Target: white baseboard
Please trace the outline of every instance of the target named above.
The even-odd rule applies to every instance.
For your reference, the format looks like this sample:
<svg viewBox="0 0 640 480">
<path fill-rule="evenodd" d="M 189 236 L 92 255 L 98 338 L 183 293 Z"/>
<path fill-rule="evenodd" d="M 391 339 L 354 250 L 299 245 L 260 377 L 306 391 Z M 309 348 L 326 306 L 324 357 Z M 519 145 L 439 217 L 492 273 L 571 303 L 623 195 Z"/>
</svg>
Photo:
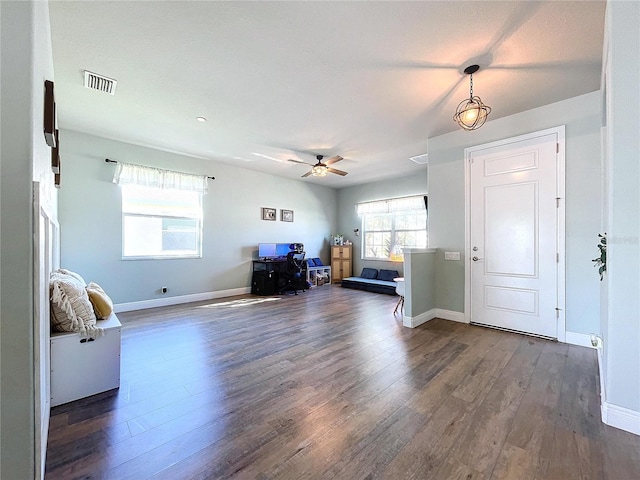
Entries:
<svg viewBox="0 0 640 480">
<path fill-rule="evenodd" d="M 603 350 L 602 339 L 598 337 L 597 357 L 598 363 L 600 381 L 601 403 L 601 416 L 602 422 L 608 425 L 631 433 L 636 435 L 640 435 L 640 412 L 615 405 L 607 402 L 606 391 L 606 382 L 603 369 Z"/>
<path fill-rule="evenodd" d="M 155 299 L 132 302 L 122 303 L 114 305 L 114 312 L 118 313 L 173 305 L 208 300 L 251 293 L 251 287 L 242 287 L 238 288 L 211 292 L 206 292 L 194 294 L 178 296 L 166 297 Z"/>
<path fill-rule="evenodd" d="M 463 323 L 469 323 L 465 320 L 465 316 L 463 312 L 460 312 L 442 309 L 435 309 L 435 313 L 437 318 Z"/>
<path fill-rule="evenodd" d="M 589 334 L 584 334 L 566 331 L 565 343 L 580 346 L 591 348 L 595 348 L 591 343 L 591 338 Z"/>
<path fill-rule="evenodd" d="M 603 402 L 601 406 L 602 422 L 608 425 L 631 433 L 636 435 L 640 435 L 640 412 L 632 410 L 605 402 Z"/>
<path fill-rule="evenodd" d="M 403 316 L 403 326 L 411 328 L 414 328 L 429 321 L 430 320 L 436 317 L 435 313 L 437 309 L 433 309 L 413 317 Z"/>
<path fill-rule="evenodd" d="M 413 317 L 403 316 L 403 325 L 410 328 L 414 328 L 435 318 L 439 318 L 452 321 L 467 323 L 464 318 L 464 313 L 441 309 L 433 309 Z"/>
</svg>

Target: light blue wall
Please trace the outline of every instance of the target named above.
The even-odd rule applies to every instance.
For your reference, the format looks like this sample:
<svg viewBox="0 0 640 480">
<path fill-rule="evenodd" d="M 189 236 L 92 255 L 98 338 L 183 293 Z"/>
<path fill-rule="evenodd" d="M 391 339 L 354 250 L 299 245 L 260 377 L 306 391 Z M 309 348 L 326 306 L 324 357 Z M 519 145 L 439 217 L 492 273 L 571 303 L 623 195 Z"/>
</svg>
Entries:
<svg viewBox="0 0 640 480">
<path fill-rule="evenodd" d="M 443 250 L 464 251 L 465 239 L 464 210 L 464 148 L 566 124 L 566 318 L 568 331 L 586 334 L 599 332 L 599 278 L 591 261 L 597 254 L 596 244 L 600 226 L 601 191 L 600 126 L 601 120 L 599 91 L 488 122 L 475 132 L 457 131 L 429 139 L 429 190 L 430 212 L 429 222 L 430 236 L 429 246 L 441 249 L 437 261 L 437 285 L 436 298 L 438 308 L 460 312 L 464 311 L 464 261 L 443 261 Z M 486 100 L 490 103 L 490 93 Z"/>
<path fill-rule="evenodd" d="M 35 386 L 34 365 L 41 367 L 34 359 L 44 362 L 43 353 L 33 345 L 36 334 L 47 352 L 48 338 L 41 338 L 38 330 L 48 330 L 48 325 L 39 325 L 34 312 L 34 303 L 47 300 L 34 297 L 33 265 L 40 253 L 33 243 L 33 180 L 40 181 L 46 198 L 41 198 L 55 216 L 56 198 L 50 166 L 51 150 L 46 144 L 43 134 L 44 79 L 53 80 L 53 63 L 47 1 L 0 2 L 1 43 L 1 151 L 0 180 L 1 202 L 0 229 L 2 233 L 0 245 L 1 306 L 0 341 L 0 389 L 2 396 L 0 403 L 0 479 L 34 479 L 41 465 L 34 465 L 37 453 L 35 429 L 39 429 L 40 421 L 34 416 L 39 388 L 45 389 L 45 385 Z"/>
<path fill-rule="evenodd" d="M 405 292 L 404 317 L 409 317 L 413 320 L 435 308 L 435 286 L 437 282 L 436 273 L 436 252 L 431 249 L 410 249 L 410 252 L 405 252 L 404 264 Z"/>
<path fill-rule="evenodd" d="M 61 136 L 63 173 L 59 202 L 59 214 L 61 229 L 61 266 L 79 272 L 88 281 L 99 282 L 116 303 L 140 301 L 164 297 L 158 290 L 165 285 L 169 290 L 166 297 L 220 291 L 250 286 L 252 259 L 256 256 L 258 242 L 303 242 L 308 256 L 318 256 L 329 262 L 328 236 L 337 228 L 336 190 L 227 165 L 132 145 L 71 131 L 63 130 Z M 105 158 L 216 177 L 209 185 L 209 193 L 203 197 L 203 259 L 123 260 L 121 256 L 121 205 L 120 188 L 111 182 L 115 167 L 104 162 Z M 294 223 L 261 221 L 261 207 L 294 210 Z"/>
<path fill-rule="evenodd" d="M 602 320 L 602 334 L 604 342 L 606 401 L 611 404 L 630 409 L 640 414 L 640 207 L 640 121 L 638 116 L 640 75 L 640 4 L 636 2 L 616 2 L 607 3 L 606 28 L 608 39 L 608 66 L 606 73 L 608 152 L 605 165 L 608 181 L 605 218 L 608 237 L 606 284 L 603 292 L 606 303 Z"/>
<path fill-rule="evenodd" d="M 358 228 L 362 232 L 361 220 L 355 210 L 355 205 L 362 202 L 414 195 L 423 195 L 427 193 L 427 187 L 428 169 L 427 165 L 415 165 L 415 172 L 411 175 L 349 187 L 338 190 L 338 208 L 339 214 L 338 231 L 333 233 L 341 233 L 349 240 L 353 242 L 353 272 L 357 275 L 366 267 L 380 269 L 387 269 L 398 270 L 401 275 L 403 266 L 400 262 L 361 260 L 361 254 L 362 250 L 361 245 L 362 236 L 355 236 L 354 229 Z M 408 158 L 402 160 L 409 162 Z"/>
</svg>

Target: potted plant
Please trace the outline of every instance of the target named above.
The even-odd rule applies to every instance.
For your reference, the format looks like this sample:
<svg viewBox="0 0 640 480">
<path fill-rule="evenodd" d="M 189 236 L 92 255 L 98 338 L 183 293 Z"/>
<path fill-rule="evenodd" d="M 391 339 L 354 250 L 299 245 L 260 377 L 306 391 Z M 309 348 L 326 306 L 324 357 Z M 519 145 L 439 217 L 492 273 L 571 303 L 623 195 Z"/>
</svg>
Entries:
<svg viewBox="0 0 640 480">
<path fill-rule="evenodd" d="M 602 282 L 604 272 L 606 272 L 606 248 L 607 244 L 606 239 L 606 233 L 597 235 L 600 239 L 597 246 L 601 254 L 596 258 L 592 260 L 598 268 L 598 272 L 600 275 L 600 279 Z"/>
</svg>

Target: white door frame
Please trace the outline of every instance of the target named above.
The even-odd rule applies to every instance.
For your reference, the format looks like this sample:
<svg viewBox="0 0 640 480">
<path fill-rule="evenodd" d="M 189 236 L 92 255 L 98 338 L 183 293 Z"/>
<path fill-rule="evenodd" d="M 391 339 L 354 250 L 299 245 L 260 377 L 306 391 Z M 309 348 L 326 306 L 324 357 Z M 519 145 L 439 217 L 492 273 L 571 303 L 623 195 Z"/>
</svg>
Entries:
<svg viewBox="0 0 640 480">
<path fill-rule="evenodd" d="M 565 262 L 566 258 L 565 235 L 565 125 L 560 126 L 488 143 L 465 148 L 464 153 L 465 183 L 465 292 L 464 317 L 466 324 L 471 322 L 471 300 L 470 296 L 471 286 L 471 220 L 470 212 L 471 202 L 471 185 L 470 164 L 471 154 L 476 151 L 510 144 L 551 134 L 556 134 L 558 143 L 557 156 L 557 176 L 556 195 L 558 199 L 557 218 L 557 231 L 556 246 L 558 255 L 557 270 L 557 338 L 560 342 L 566 342 L 566 300 L 565 289 L 566 279 Z"/>
</svg>

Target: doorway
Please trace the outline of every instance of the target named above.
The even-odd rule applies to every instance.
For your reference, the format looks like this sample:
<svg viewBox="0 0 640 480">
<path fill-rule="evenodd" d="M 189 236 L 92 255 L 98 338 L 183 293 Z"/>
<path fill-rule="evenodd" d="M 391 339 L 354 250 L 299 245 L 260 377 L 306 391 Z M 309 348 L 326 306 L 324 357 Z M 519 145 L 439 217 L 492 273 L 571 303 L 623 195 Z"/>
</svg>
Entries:
<svg viewBox="0 0 640 480">
<path fill-rule="evenodd" d="M 564 286 L 565 282 L 564 213 L 564 126 L 562 126 L 465 149 L 466 207 L 466 234 L 465 317 L 471 323 L 565 341 Z"/>
</svg>

